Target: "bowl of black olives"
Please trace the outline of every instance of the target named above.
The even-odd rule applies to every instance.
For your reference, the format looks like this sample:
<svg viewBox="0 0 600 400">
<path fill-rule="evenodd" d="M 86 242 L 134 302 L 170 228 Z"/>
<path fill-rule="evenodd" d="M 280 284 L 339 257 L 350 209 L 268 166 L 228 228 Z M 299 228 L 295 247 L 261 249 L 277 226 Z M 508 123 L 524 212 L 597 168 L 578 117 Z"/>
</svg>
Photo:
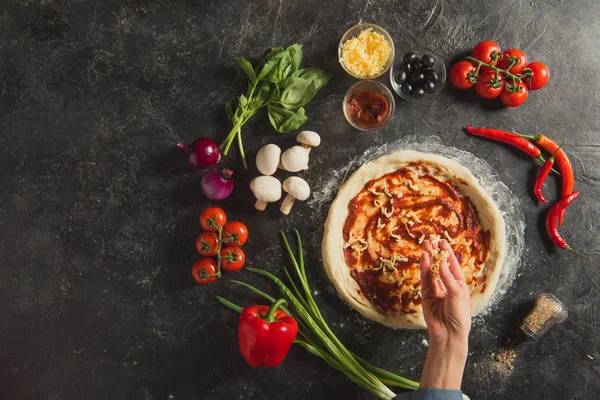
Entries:
<svg viewBox="0 0 600 400">
<path fill-rule="evenodd" d="M 407 100 L 431 98 L 440 92 L 446 80 L 446 69 L 443 60 L 434 52 L 428 49 L 422 48 L 414 48 L 404 52 L 401 56 L 396 58 L 390 69 L 390 77 L 391 85 L 395 92 L 402 98 Z"/>
</svg>

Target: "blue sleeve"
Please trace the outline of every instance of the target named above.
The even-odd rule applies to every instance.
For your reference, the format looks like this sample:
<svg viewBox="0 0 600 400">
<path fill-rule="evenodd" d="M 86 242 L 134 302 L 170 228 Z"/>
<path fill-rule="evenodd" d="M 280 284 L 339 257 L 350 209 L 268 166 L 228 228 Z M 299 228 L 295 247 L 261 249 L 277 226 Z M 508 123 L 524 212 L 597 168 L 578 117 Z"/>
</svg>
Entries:
<svg viewBox="0 0 600 400">
<path fill-rule="evenodd" d="M 414 392 L 410 392 L 398 395 L 392 400 L 462 400 L 462 391 L 458 390 L 434 389 L 429 388 L 425 389 L 421 389 Z"/>
</svg>

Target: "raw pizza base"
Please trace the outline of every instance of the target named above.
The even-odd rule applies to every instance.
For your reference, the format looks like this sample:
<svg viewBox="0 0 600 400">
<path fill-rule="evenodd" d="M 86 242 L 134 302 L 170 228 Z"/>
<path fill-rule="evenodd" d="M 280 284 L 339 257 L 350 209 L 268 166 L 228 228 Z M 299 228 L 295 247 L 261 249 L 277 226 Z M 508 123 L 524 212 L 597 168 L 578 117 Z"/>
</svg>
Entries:
<svg viewBox="0 0 600 400">
<path fill-rule="evenodd" d="M 456 162 L 440 155 L 407 150 L 400 150 L 371 161 L 360 167 L 339 190 L 337 196 L 331 205 L 325 228 L 322 249 L 324 266 L 329 277 L 339 294 L 354 308 L 367 318 L 374 320 L 393 328 L 416 329 L 426 328 L 421 309 L 416 313 L 408 315 L 400 314 L 390 315 L 382 313 L 369 301 L 362 296 L 359 286 L 350 274 L 350 270 L 345 261 L 343 249 L 344 242 L 343 228 L 348 212 L 348 207 L 353 198 L 362 190 L 367 182 L 399 169 L 408 162 L 421 161 L 439 165 L 446 168 L 466 184 L 456 183 L 457 187 L 463 196 L 468 196 L 477 210 L 478 219 L 482 229 L 490 231 L 490 240 L 489 257 L 483 267 L 482 273 L 486 275 L 489 289 L 484 293 L 471 296 L 471 313 L 476 314 L 487 302 L 493 294 L 499 277 L 503 259 L 505 244 L 505 230 L 504 221 L 495 203 L 479 184 L 477 180 L 468 169 Z"/>
</svg>

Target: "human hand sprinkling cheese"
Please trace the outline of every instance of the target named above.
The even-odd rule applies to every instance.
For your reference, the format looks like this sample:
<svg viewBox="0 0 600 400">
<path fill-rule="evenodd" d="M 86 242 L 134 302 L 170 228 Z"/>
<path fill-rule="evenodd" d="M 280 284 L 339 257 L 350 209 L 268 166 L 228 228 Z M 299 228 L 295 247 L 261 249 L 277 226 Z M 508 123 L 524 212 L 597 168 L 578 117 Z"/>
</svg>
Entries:
<svg viewBox="0 0 600 400">
<path fill-rule="evenodd" d="M 471 325 L 470 300 L 470 292 L 459 264 L 450 245 L 444 240 L 432 242 L 426 240 L 423 244 L 423 251 L 420 264 L 422 301 L 423 313 L 430 337 L 430 344 L 420 383 L 421 388 L 429 388 L 460 389 L 464 367 L 468 351 L 468 337 Z"/>
</svg>

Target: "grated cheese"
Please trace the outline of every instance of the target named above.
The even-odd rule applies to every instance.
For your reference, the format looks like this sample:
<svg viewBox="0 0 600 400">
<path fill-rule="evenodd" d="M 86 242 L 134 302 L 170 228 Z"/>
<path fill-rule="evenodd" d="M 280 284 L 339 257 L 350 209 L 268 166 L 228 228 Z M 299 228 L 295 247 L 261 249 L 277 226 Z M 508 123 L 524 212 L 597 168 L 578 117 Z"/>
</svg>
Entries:
<svg viewBox="0 0 600 400">
<path fill-rule="evenodd" d="M 396 242 L 399 243 L 401 242 L 401 236 L 399 234 L 395 234 L 393 233 L 397 228 L 398 230 L 398 226 L 395 226 L 390 232 L 390 236 L 395 239 Z"/>
<path fill-rule="evenodd" d="M 350 237 L 349 239 L 343 246 L 344 249 L 351 247 L 354 252 L 359 253 L 367 249 L 369 247 L 368 246 L 367 242 L 363 239 L 354 235 L 353 233 L 350 233 Z"/>
<path fill-rule="evenodd" d="M 377 192 L 376 188 L 371 188 L 367 190 L 373 195 L 378 196 L 382 194 L 379 192 Z"/>
<path fill-rule="evenodd" d="M 368 77 L 380 75 L 386 63 L 390 57 L 392 51 L 390 46 L 383 35 L 373 31 L 371 27 L 360 32 L 357 36 L 346 41 L 342 46 L 342 55 L 340 61 L 352 74 L 361 77 Z"/>
<path fill-rule="evenodd" d="M 381 214 L 382 214 L 388 218 L 391 218 L 395 210 L 393 205 L 390 210 L 389 212 L 386 207 L 381 207 Z"/>
<path fill-rule="evenodd" d="M 377 228 L 380 229 L 385 227 L 386 225 L 386 223 L 382 222 L 380 217 L 379 219 L 378 217 L 377 224 Z"/>
<path fill-rule="evenodd" d="M 453 244 L 457 243 L 456 242 L 455 240 L 450 237 L 449 233 L 445 230 L 443 233 L 448 242 L 448 243 Z"/>
</svg>

